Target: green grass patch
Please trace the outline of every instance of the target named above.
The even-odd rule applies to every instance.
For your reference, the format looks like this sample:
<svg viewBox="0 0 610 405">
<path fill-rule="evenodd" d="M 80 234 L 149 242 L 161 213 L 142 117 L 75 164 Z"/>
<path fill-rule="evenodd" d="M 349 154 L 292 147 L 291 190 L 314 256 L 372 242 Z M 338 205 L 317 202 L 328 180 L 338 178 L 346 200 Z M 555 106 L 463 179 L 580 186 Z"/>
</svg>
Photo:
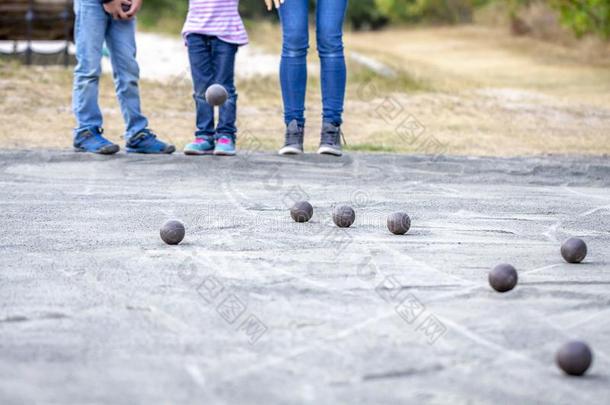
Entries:
<svg viewBox="0 0 610 405">
<path fill-rule="evenodd" d="M 352 60 L 348 60 L 348 84 L 360 86 L 362 85 L 373 86 L 380 93 L 410 92 L 427 91 L 432 91 L 432 86 L 428 83 L 415 77 L 408 72 L 390 65 L 389 68 L 395 73 L 391 75 L 382 75 L 370 68 Z"/>
<path fill-rule="evenodd" d="M 344 146 L 345 151 L 362 152 L 367 152 L 388 153 L 396 153 L 397 149 L 391 146 L 382 144 L 362 143 L 357 144 L 349 144 Z"/>
</svg>

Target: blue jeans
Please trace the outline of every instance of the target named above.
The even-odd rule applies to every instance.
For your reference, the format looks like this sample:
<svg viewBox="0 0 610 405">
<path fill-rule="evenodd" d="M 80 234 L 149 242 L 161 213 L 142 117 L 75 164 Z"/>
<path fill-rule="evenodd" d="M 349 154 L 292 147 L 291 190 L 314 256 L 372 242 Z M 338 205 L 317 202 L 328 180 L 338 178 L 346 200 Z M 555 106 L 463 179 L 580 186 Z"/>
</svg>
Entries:
<svg viewBox="0 0 610 405">
<path fill-rule="evenodd" d="M 115 20 L 105 12 L 100 0 L 75 0 L 74 4 L 75 16 L 75 34 L 77 65 L 74 72 L 73 103 L 73 110 L 77 120 L 76 134 L 87 128 L 94 127 L 103 128 L 103 118 L 98 102 L 98 93 L 103 45 L 105 41 L 110 53 L 114 80 L 117 96 L 126 126 L 125 138 L 128 139 L 148 126 L 148 120 L 141 114 L 138 83 L 139 77 L 139 67 L 136 61 L 135 20 Z"/>
<path fill-rule="evenodd" d="M 188 34 L 187 39 L 188 51 L 194 90 L 194 97 L 196 105 L 196 136 L 202 136 L 229 135 L 235 137 L 237 130 L 236 125 L 237 95 L 234 80 L 235 57 L 239 46 L 221 40 L 216 37 L 197 34 Z M 206 102 L 205 95 L 206 89 L 213 84 L 219 84 L 225 87 L 229 96 L 226 102 L 219 109 L 219 117 L 218 124 L 215 128 L 214 115 L 214 107 Z"/>
<path fill-rule="evenodd" d="M 323 120 L 339 126 L 342 122 L 346 82 L 346 69 L 343 42 L 343 26 L 348 0 L 317 0 L 316 21 L 317 48 L 321 65 L 321 77 L 323 112 Z M 295 119 L 304 126 L 305 99 L 307 80 L 307 63 L 306 58 L 309 46 L 308 23 L 308 10 L 309 0 L 286 0 L 279 10 L 283 36 L 282 56 L 280 68 L 280 79 L 284 105 L 285 123 L 289 123 Z"/>
</svg>

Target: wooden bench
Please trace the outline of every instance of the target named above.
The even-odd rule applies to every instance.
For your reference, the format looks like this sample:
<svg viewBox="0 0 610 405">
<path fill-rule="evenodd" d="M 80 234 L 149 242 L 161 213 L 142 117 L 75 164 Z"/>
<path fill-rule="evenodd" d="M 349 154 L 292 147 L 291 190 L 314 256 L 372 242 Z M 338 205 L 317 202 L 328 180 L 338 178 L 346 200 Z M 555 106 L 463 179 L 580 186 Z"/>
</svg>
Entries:
<svg viewBox="0 0 610 405">
<path fill-rule="evenodd" d="M 17 41 L 27 41 L 27 47 L 25 53 L 25 64 L 31 64 L 33 53 L 30 41 L 39 40 L 54 41 L 58 40 L 65 41 L 64 56 L 64 63 L 67 64 L 69 59 L 68 51 L 69 45 L 74 40 L 74 17 L 72 0 L 0 0 L 0 40 L 14 41 L 13 54 L 17 53 Z"/>
</svg>

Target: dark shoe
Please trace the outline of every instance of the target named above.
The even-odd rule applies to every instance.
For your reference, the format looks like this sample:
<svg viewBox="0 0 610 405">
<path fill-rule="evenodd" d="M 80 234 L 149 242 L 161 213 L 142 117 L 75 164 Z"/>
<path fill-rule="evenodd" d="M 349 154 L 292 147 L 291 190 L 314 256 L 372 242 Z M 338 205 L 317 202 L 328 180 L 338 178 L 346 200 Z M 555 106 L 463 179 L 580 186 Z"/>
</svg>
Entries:
<svg viewBox="0 0 610 405">
<path fill-rule="evenodd" d="M 127 153 L 156 154 L 171 154 L 175 151 L 175 147 L 173 145 L 167 144 L 159 140 L 155 134 L 150 129 L 146 129 L 132 136 L 127 140 L 126 149 Z"/>
<path fill-rule="evenodd" d="M 75 151 L 82 152 L 87 152 L 106 155 L 116 154 L 120 149 L 120 147 L 103 137 L 103 129 L 95 127 L 92 127 L 82 131 L 75 135 L 73 144 Z"/>
<path fill-rule="evenodd" d="M 289 124 L 286 129 L 285 138 L 285 143 L 283 147 L 278 151 L 279 155 L 296 155 L 303 154 L 304 150 L 303 148 L 304 136 L 304 128 L 298 124 L 297 120 L 292 120 Z"/>
<path fill-rule="evenodd" d="M 323 123 L 320 146 L 318 150 L 318 154 L 323 154 L 337 156 L 342 156 L 342 150 L 341 139 L 343 135 L 340 126 L 336 126 L 330 123 Z"/>
</svg>

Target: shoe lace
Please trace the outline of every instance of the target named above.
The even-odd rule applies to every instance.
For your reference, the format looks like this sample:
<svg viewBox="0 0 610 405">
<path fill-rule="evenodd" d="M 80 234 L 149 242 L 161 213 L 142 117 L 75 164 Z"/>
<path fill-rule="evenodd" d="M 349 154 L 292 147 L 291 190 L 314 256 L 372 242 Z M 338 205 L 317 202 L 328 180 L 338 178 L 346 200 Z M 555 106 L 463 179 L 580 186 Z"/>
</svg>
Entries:
<svg viewBox="0 0 610 405">
<path fill-rule="evenodd" d="M 327 128 L 323 131 L 321 139 L 323 144 L 336 145 L 341 144 L 341 140 L 343 140 L 343 144 L 347 146 L 347 143 L 343 132 L 340 127 L 336 127 L 332 128 Z"/>
<path fill-rule="evenodd" d="M 145 140 L 150 139 L 156 138 L 157 136 L 152 130 L 148 129 L 145 129 L 130 138 L 129 143 L 134 144 L 139 143 Z"/>
<path fill-rule="evenodd" d="M 286 130 L 285 139 L 285 144 L 287 145 L 291 145 L 300 144 L 302 141 L 303 130 L 300 128 L 296 131 L 292 131 L 288 129 Z"/>
<path fill-rule="evenodd" d="M 104 132 L 104 129 L 102 128 L 92 128 L 94 129 L 89 129 L 83 132 L 82 135 L 83 138 L 88 139 L 88 138 L 102 136 Z"/>
<path fill-rule="evenodd" d="M 220 135 L 217 140 L 218 143 L 221 144 L 229 144 L 235 142 L 235 138 L 229 135 Z"/>
</svg>

